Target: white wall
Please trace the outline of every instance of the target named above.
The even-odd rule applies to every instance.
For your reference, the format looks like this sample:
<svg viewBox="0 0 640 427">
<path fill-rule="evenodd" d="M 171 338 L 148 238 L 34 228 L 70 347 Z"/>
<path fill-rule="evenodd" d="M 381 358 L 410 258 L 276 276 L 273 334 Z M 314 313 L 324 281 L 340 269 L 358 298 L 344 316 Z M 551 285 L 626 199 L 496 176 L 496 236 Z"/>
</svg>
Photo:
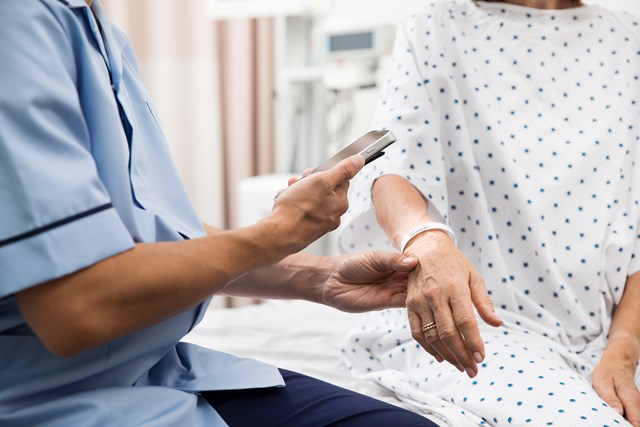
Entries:
<svg viewBox="0 0 640 427">
<path fill-rule="evenodd" d="M 584 3 L 594 4 L 598 4 L 604 7 L 615 9 L 624 10 L 635 14 L 640 17 L 640 0 L 589 0 Z"/>
</svg>

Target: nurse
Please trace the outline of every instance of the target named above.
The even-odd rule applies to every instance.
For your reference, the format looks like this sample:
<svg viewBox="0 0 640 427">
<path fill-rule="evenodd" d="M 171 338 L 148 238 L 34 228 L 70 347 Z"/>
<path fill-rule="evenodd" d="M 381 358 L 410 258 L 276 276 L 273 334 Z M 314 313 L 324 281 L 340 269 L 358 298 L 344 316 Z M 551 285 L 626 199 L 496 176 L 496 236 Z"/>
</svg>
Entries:
<svg viewBox="0 0 640 427">
<path fill-rule="evenodd" d="M 330 258 L 295 253 L 336 226 L 347 206 L 346 195 L 349 180 L 363 167 L 363 158 L 352 157 L 331 170 L 308 177 L 280 195 L 270 215 L 256 225 L 235 231 L 221 231 L 199 224 L 172 163 L 152 105 L 142 85 L 133 51 L 126 36 L 109 22 L 97 0 L 92 5 L 80 0 L 0 0 L 0 426 L 102 426 L 345 425 L 433 426 L 423 417 L 317 380 L 254 361 L 179 342 L 200 319 L 212 294 L 245 295 L 268 298 L 301 298 L 351 311 L 364 311 L 404 305 L 407 273 L 415 267 L 416 260 L 382 252 Z"/>
</svg>

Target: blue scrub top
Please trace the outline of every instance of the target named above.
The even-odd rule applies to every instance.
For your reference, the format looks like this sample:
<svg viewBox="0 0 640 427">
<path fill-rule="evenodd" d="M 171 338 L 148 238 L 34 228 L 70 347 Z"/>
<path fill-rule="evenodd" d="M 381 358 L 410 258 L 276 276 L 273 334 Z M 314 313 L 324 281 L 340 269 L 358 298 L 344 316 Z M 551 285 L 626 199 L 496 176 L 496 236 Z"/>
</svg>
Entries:
<svg viewBox="0 0 640 427">
<path fill-rule="evenodd" d="M 25 322 L 13 296 L 16 292 L 77 271 L 130 248 L 137 242 L 171 241 L 203 236 L 204 232 L 193 210 L 173 164 L 156 115 L 141 80 L 133 51 L 127 37 L 106 18 L 98 0 L 94 0 L 93 14 L 83 0 L 0 0 L 0 426 L 131 426 L 151 423 L 155 426 L 198 425 L 216 426 L 226 424 L 196 392 L 284 385 L 276 368 L 178 341 L 201 319 L 207 302 L 158 325 L 68 359 L 49 354 Z"/>
</svg>

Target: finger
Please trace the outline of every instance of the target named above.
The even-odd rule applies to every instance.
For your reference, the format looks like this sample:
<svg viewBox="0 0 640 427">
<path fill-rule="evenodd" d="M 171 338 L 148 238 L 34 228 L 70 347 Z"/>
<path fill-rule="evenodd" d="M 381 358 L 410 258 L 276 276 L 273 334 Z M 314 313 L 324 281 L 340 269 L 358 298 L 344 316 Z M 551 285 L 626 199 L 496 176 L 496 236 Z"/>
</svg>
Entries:
<svg viewBox="0 0 640 427">
<path fill-rule="evenodd" d="M 441 302 L 440 304 L 435 304 L 431 306 L 434 314 L 439 339 L 453 355 L 458 364 L 461 365 L 470 377 L 474 377 L 477 373 L 477 366 L 454 320 L 454 314 L 449 303 L 445 303 Z M 440 348 L 436 346 L 436 349 L 440 352 Z"/>
<path fill-rule="evenodd" d="M 350 182 L 349 181 L 345 181 L 337 186 L 338 187 L 335 187 L 334 191 L 342 197 L 348 197 L 348 191 Z"/>
<path fill-rule="evenodd" d="M 407 257 L 400 253 L 377 251 L 370 252 L 370 263 L 375 270 L 381 272 L 389 272 L 393 271 L 402 272 L 410 272 L 418 265 L 418 259 L 410 257 Z"/>
<path fill-rule="evenodd" d="M 278 199 L 277 198 L 285 191 L 285 189 L 282 189 L 278 190 L 278 191 L 274 197 L 274 201 Z"/>
<path fill-rule="evenodd" d="M 295 177 L 290 177 L 292 178 L 289 178 L 287 183 L 289 187 L 290 186 L 294 184 L 299 181 L 299 178 Z"/>
<path fill-rule="evenodd" d="M 465 372 L 465 368 L 461 364 L 456 357 L 450 350 L 447 346 L 441 339 L 436 326 L 436 328 L 430 329 L 422 332 L 424 336 L 427 343 L 434 348 L 437 353 L 445 360 L 452 365 L 461 372 Z M 431 323 L 434 321 L 430 321 L 426 320 L 428 321 L 423 321 L 423 326 Z M 429 317 L 423 317 L 426 318 L 434 318 L 433 316 Z"/>
<path fill-rule="evenodd" d="M 324 172 L 320 172 L 327 174 L 334 189 L 339 186 L 339 185 L 349 181 L 364 167 L 364 158 L 359 155 L 355 155 L 343 160 L 334 167 Z"/>
<path fill-rule="evenodd" d="M 640 393 L 632 380 L 628 380 L 616 385 L 616 393 L 622 404 L 625 418 L 634 426 L 640 426 Z"/>
<path fill-rule="evenodd" d="M 624 413 L 624 407 L 622 403 L 618 397 L 616 393 L 614 384 L 612 379 L 608 378 L 603 380 L 597 379 L 595 376 L 593 379 L 593 387 L 596 392 L 600 397 L 604 401 L 621 415 Z"/>
<path fill-rule="evenodd" d="M 440 363 L 444 361 L 444 358 L 426 341 L 425 336 L 422 330 L 423 322 L 420 316 L 415 313 L 415 312 L 408 310 L 408 316 L 413 338 L 421 345 L 421 347 L 431 355 Z"/>
<path fill-rule="evenodd" d="M 310 175 L 313 170 L 312 168 L 308 168 L 304 170 L 302 174 L 302 177 L 306 177 L 306 176 Z"/>
<path fill-rule="evenodd" d="M 444 304 L 444 300 L 433 297 L 436 292 L 432 292 L 429 297 L 429 305 L 423 305 L 419 307 L 418 314 L 421 320 L 420 330 L 426 342 L 445 360 L 457 368 L 459 371 L 464 372 L 464 368 L 449 348 L 442 340 L 439 333 L 439 326 L 437 317 L 429 306 L 434 307 Z M 423 326 L 431 323 L 435 323 L 436 327 L 425 331 L 422 328 Z"/>
<path fill-rule="evenodd" d="M 497 327 L 502 325 L 503 321 L 496 315 L 493 303 L 486 290 L 485 284 L 480 275 L 476 273 L 471 275 L 471 279 L 469 285 L 471 299 L 481 318 L 489 325 Z"/>
<path fill-rule="evenodd" d="M 485 354 L 484 342 L 481 337 L 477 321 L 474 315 L 473 306 L 468 295 L 461 295 L 461 296 L 451 300 L 450 304 L 458 331 L 462 334 L 467 349 L 476 363 L 480 363 L 484 360 Z M 475 365 L 473 367 L 477 372 L 477 366 Z M 468 364 L 464 366 L 470 367 Z"/>
</svg>

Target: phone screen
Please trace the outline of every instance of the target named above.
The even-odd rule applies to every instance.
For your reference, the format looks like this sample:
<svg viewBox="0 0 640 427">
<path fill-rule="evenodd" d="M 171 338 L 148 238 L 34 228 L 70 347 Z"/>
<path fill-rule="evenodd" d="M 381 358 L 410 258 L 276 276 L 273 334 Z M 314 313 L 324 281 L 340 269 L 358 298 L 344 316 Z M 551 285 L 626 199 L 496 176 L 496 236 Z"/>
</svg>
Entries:
<svg viewBox="0 0 640 427">
<path fill-rule="evenodd" d="M 381 154 L 381 150 L 385 148 L 396 140 L 389 131 L 370 131 L 343 149 L 313 170 L 312 173 L 327 170 L 333 167 L 343 160 L 353 155 L 360 154 L 364 156 L 367 163 Z"/>
</svg>

